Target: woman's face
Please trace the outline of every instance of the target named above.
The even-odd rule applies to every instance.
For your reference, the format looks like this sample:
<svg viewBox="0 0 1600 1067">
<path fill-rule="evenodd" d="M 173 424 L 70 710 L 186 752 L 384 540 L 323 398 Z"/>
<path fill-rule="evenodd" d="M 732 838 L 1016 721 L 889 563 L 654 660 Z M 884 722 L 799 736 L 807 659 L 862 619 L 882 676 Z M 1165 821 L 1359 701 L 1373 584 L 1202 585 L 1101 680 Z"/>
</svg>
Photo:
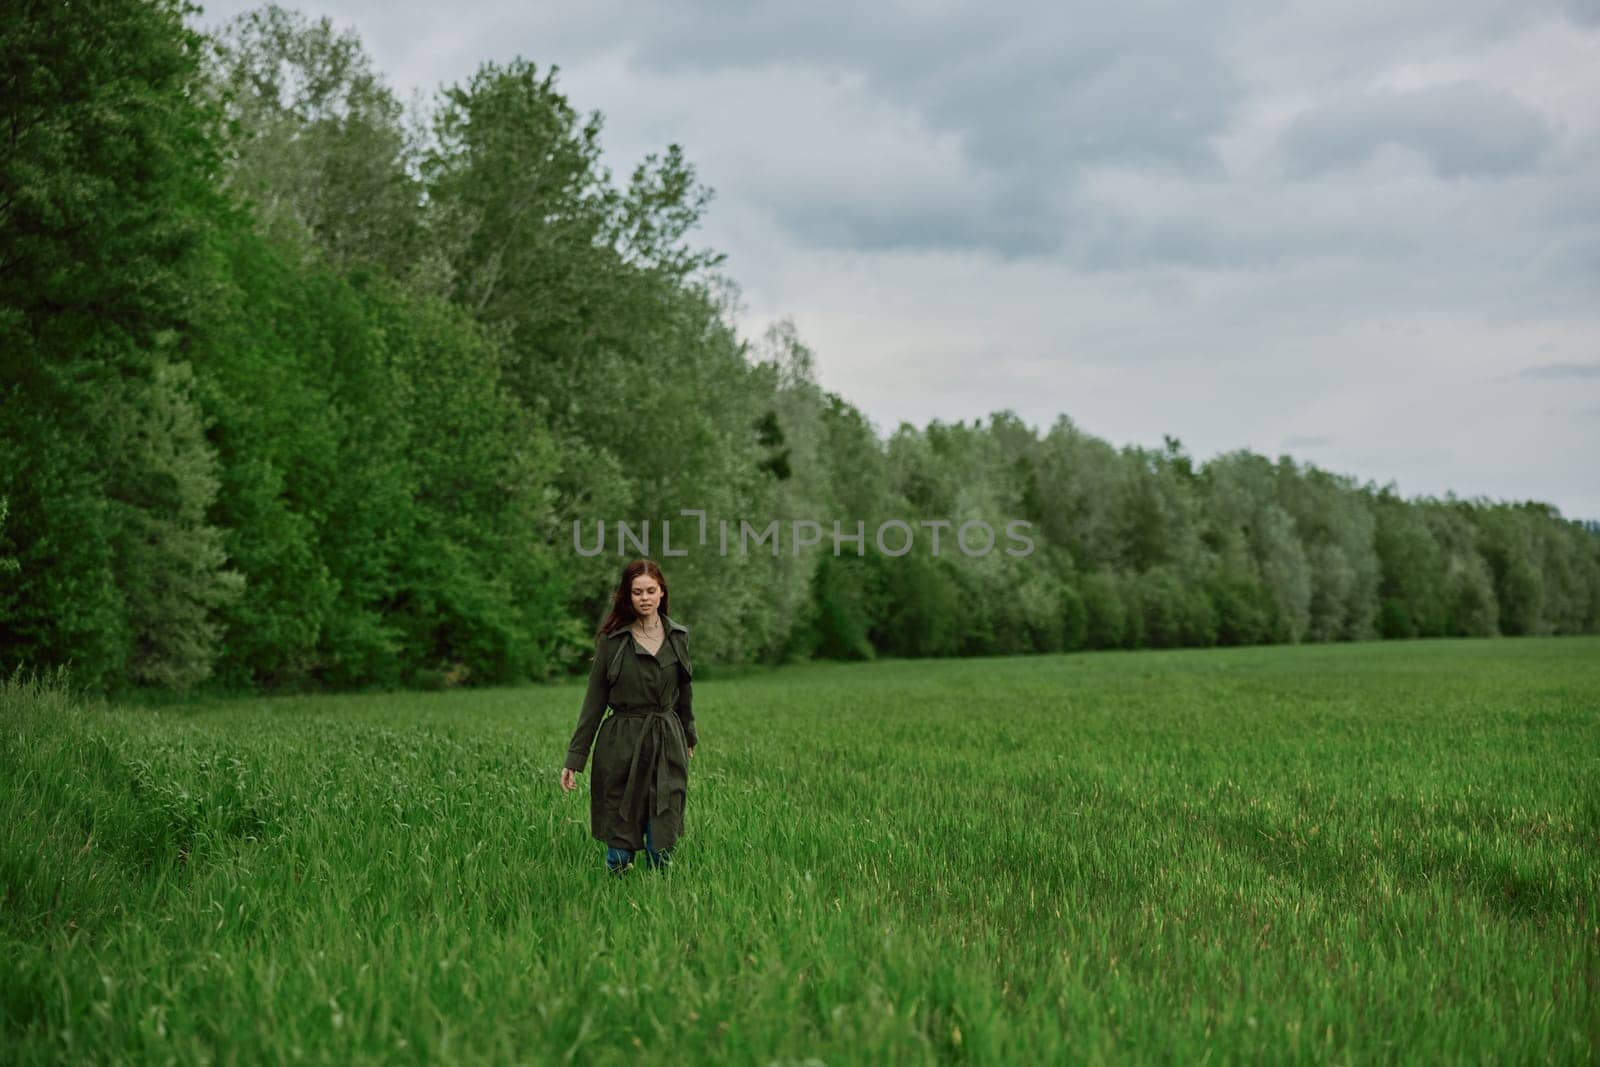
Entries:
<svg viewBox="0 0 1600 1067">
<path fill-rule="evenodd" d="M 655 615 L 661 596 L 661 589 L 656 580 L 648 575 L 639 575 L 633 581 L 631 587 L 632 604 L 636 615 L 643 619 L 649 619 Z"/>
</svg>

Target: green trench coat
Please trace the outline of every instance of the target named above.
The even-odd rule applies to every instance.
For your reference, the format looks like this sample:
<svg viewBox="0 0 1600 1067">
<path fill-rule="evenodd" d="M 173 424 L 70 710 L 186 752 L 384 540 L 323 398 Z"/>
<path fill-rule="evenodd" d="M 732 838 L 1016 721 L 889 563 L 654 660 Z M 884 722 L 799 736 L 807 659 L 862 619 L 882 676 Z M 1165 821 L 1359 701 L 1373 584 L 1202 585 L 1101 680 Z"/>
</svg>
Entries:
<svg viewBox="0 0 1600 1067">
<path fill-rule="evenodd" d="M 627 627 L 599 636 L 584 699 L 564 766 L 581 773 L 594 744 L 590 783 L 592 836 L 615 848 L 643 849 L 643 828 L 648 819 L 654 849 L 672 848 L 683 829 L 688 770 L 687 748 L 698 743 L 692 711 L 691 669 L 686 627 L 663 615 L 668 634 L 654 657 L 639 645 Z M 608 705 L 615 713 L 602 719 Z"/>
</svg>

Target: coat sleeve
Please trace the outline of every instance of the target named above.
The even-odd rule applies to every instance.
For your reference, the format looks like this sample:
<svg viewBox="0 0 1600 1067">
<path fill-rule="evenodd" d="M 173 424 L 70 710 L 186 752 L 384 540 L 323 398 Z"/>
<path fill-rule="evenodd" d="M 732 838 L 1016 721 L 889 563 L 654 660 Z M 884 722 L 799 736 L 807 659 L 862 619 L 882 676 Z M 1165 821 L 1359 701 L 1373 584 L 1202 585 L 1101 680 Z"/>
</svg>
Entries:
<svg viewBox="0 0 1600 1067">
<path fill-rule="evenodd" d="M 692 672 L 687 655 L 688 637 L 686 633 L 683 639 L 683 647 L 685 654 L 682 665 L 684 669 L 680 670 L 679 689 L 675 710 L 681 723 L 687 746 L 694 747 L 697 743 L 697 733 L 692 710 Z"/>
<path fill-rule="evenodd" d="M 596 648 L 585 695 L 579 715 L 577 725 L 569 745 L 565 767 L 580 773 L 585 767 L 594 738 L 609 700 L 609 682 L 607 676 L 607 665 L 604 661 L 604 637 L 599 637 L 596 642 Z"/>
</svg>

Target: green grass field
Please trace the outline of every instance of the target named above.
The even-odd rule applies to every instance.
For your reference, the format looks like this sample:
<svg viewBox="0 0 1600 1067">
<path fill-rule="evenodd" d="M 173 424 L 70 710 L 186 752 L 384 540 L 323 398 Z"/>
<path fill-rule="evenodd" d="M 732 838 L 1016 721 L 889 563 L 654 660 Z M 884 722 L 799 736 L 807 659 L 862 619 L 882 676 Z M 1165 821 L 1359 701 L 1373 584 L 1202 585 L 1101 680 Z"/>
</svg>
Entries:
<svg viewBox="0 0 1600 1067">
<path fill-rule="evenodd" d="M 696 685 L 701 747 L 692 764 L 687 827 L 672 873 L 609 878 L 587 824 L 587 787 L 562 795 L 557 773 L 581 697 L 581 687 L 253 700 L 158 709 L 79 708 L 48 689 L 14 683 L 0 691 L 1 1058 L 8 1062 L 625 1062 L 644 1054 L 677 1062 L 1592 1062 L 1600 1053 L 1600 638 L 1315 646 L 796 667 Z"/>
</svg>

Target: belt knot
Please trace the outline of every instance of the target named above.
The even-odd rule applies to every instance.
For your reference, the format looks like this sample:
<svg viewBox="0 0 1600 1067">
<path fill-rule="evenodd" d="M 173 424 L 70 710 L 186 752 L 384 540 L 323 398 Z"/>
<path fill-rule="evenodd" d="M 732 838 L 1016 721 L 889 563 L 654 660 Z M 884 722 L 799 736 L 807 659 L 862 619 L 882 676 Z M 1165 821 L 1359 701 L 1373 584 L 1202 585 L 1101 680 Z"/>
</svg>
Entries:
<svg viewBox="0 0 1600 1067">
<path fill-rule="evenodd" d="M 617 714 L 649 717 L 636 742 L 629 767 L 627 783 L 617 813 L 630 826 L 640 826 L 649 806 L 647 791 L 654 791 L 654 814 L 664 814 L 670 810 L 670 799 L 667 778 L 666 732 L 673 709 L 665 705 L 637 705 L 624 708 L 613 708 Z"/>
</svg>

